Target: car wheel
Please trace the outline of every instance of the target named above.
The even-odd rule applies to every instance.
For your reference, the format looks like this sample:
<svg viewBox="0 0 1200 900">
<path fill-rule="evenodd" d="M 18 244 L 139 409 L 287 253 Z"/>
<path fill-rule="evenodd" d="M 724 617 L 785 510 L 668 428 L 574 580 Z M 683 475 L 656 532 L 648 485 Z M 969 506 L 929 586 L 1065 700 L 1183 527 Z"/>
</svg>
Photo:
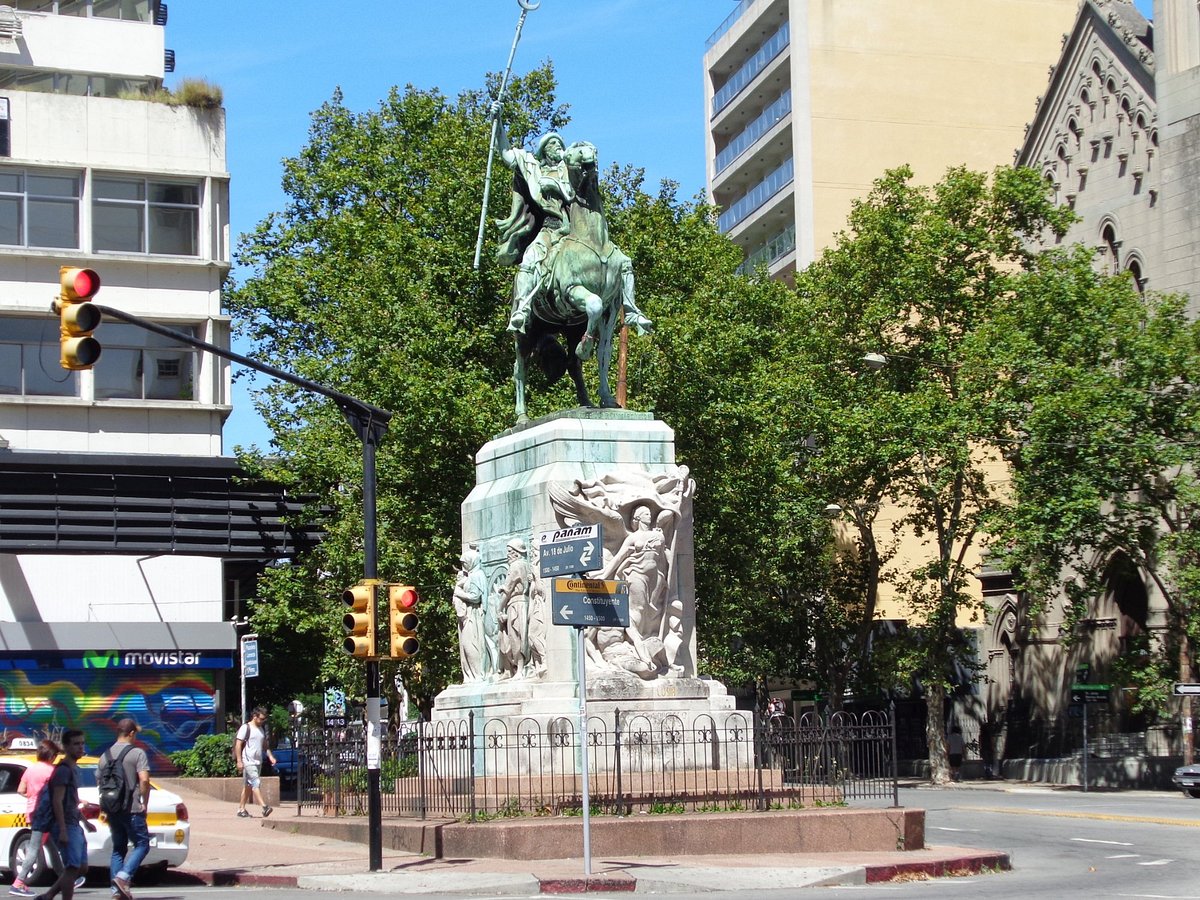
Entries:
<svg viewBox="0 0 1200 900">
<path fill-rule="evenodd" d="M 13 874 L 14 878 L 21 868 L 27 855 L 30 851 L 30 832 L 21 832 L 10 848 L 9 861 L 10 869 Z M 36 885 L 48 885 L 53 879 L 53 870 L 48 864 L 44 853 L 39 846 L 38 854 L 27 880 L 27 884 Z"/>
<path fill-rule="evenodd" d="M 1188 789 L 1186 792 L 1190 797 L 1200 799 L 1200 789 Z"/>
<path fill-rule="evenodd" d="M 141 885 L 156 885 L 161 882 L 168 868 L 166 863 L 161 863 L 148 866 L 143 866 L 139 868 L 135 876 L 135 882 Z"/>
</svg>

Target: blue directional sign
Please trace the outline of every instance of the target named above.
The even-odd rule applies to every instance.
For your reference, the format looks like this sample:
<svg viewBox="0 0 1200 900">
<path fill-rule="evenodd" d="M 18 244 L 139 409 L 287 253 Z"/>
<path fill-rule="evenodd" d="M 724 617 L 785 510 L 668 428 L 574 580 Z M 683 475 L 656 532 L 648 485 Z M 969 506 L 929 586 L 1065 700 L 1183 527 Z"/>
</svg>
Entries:
<svg viewBox="0 0 1200 900">
<path fill-rule="evenodd" d="M 567 575 L 576 575 L 601 569 L 603 565 L 603 533 L 601 524 L 568 527 L 539 534 L 538 544 L 540 551 L 540 576 L 546 578 Z"/>
<path fill-rule="evenodd" d="M 628 583 L 620 581 L 570 578 L 559 577 L 554 579 L 552 585 L 552 620 L 554 624 L 582 627 L 617 627 L 624 628 L 629 626 L 629 604 Z"/>
<path fill-rule="evenodd" d="M 243 672 L 245 677 L 259 677 L 259 664 L 258 645 L 257 640 L 246 639 L 242 643 L 242 656 Z"/>
</svg>

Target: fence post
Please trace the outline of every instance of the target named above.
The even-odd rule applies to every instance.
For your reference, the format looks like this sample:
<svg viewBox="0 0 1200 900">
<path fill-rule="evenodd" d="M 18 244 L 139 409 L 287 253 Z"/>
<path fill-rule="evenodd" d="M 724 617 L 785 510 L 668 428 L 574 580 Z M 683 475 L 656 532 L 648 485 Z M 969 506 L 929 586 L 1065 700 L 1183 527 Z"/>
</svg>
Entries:
<svg viewBox="0 0 1200 900">
<path fill-rule="evenodd" d="M 416 747 L 418 771 L 419 805 L 420 819 L 424 821 L 427 815 L 426 777 L 428 767 L 426 763 L 426 750 L 428 746 L 426 733 L 426 726 L 432 724 L 418 718 L 416 733 Z"/>
<path fill-rule="evenodd" d="M 752 750 L 755 761 L 758 791 L 758 809 L 761 811 L 767 809 L 766 804 L 763 779 L 763 770 L 766 758 L 767 750 L 764 730 L 761 726 L 757 710 L 753 712 L 752 727 Z"/>
<path fill-rule="evenodd" d="M 892 757 L 892 781 L 893 807 L 899 807 L 898 788 L 898 748 L 896 714 L 896 706 L 893 698 L 889 705 L 889 719 L 891 735 Z"/>
<path fill-rule="evenodd" d="M 469 784 L 471 816 L 470 821 L 474 823 L 477 819 L 476 796 L 476 779 L 474 715 L 474 710 L 469 710 L 468 715 L 468 738 L 469 760 Z"/>
<path fill-rule="evenodd" d="M 623 766 L 621 740 L 621 714 L 619 708 L 615 708 L 614 713 L 615 767 L 617 803 L 622 815 L 625 814 L 625 806 L 623 790 Z"/>
</svg>

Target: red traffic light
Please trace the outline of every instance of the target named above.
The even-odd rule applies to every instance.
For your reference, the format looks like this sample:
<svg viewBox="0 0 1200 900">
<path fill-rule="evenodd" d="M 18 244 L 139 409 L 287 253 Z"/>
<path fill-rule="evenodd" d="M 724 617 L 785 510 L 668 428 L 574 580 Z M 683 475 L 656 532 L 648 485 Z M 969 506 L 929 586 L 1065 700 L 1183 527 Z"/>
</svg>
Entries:
<svg viewBox="0 0 1200 900">
<path fill-rule="evenodd" d="M 407 585 L 389 585 L 389 599 L 393 608 L 403 610 L 407 610 L 417 605 L 419 601 L 419 596 L 417 591 L 414 587 Z"/>
<path fill-rule="evenodd" d="M 63 266 L 60 270 L 60 276 L 61 298 L 69 302 L 90 299 L 99 291 L 101 284 L 100 277 L 97 272 L 88 268 L 72 267 Z"/>
</svg>

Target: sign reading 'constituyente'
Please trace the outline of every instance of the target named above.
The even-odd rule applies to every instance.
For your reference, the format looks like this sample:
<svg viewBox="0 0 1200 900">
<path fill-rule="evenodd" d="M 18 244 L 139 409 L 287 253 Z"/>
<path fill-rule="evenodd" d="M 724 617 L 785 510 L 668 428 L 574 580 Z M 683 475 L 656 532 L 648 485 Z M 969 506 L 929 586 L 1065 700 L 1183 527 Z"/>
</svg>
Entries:
<svg viewBox="0 0 1200 900">
<path fill-rule="evenodd" d="M 554 578 L 552 585 L 552 619 L 554 624 L 582 627 L 594 626 L 607 628 L 614 627 L 624 628 L 629 626 L 629 607 L 628 584 L 621 581 L 563 578 Z"/>
</svg>

